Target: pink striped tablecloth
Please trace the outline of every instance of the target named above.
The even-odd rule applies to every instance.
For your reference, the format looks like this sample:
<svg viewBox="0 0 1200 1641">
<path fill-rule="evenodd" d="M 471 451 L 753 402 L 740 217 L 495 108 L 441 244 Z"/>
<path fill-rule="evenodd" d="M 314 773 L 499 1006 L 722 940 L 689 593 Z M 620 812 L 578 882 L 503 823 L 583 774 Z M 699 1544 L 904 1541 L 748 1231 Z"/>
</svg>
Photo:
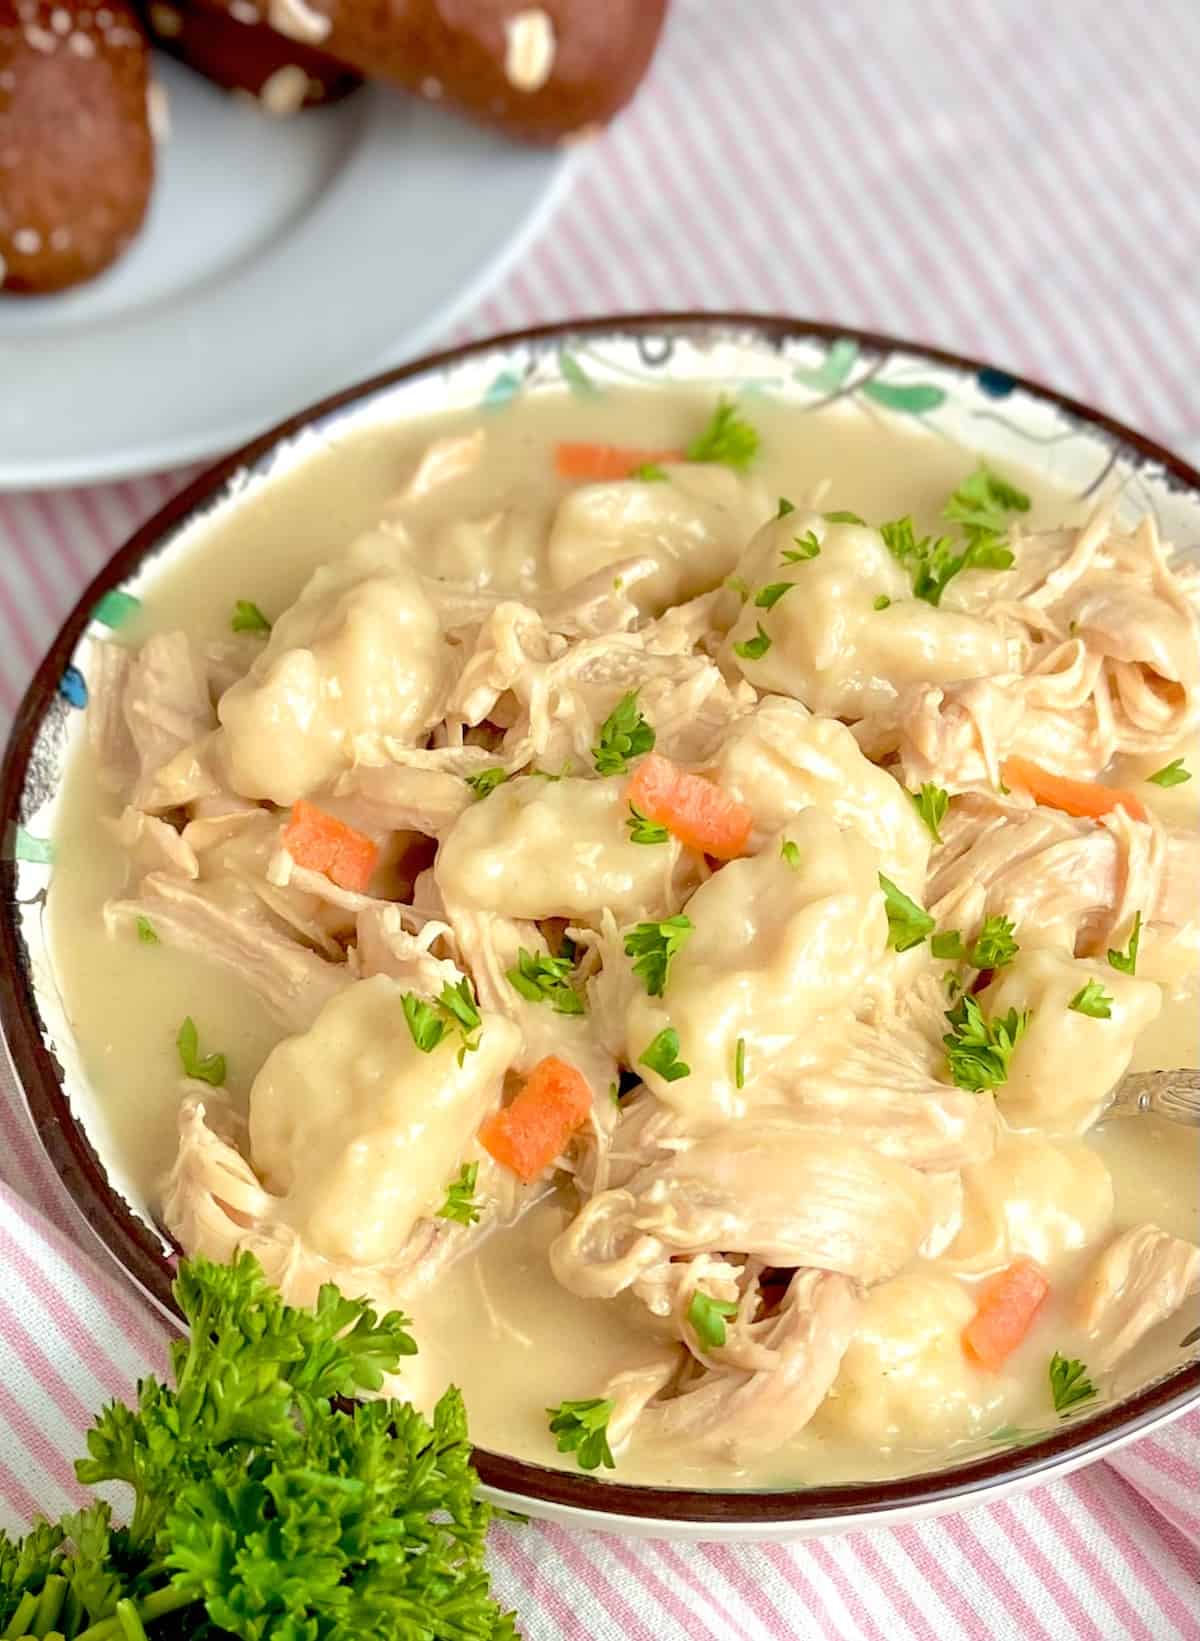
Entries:
<svg viewBox="0 0 1200 1641">
<path fill-rule="evenodd" d="M 1190 0 L 679 0 L 653 75 L 637 105 L 584 159 L 570 193 L 525 261 L 458 331 L 464 337 L 562 316 L 655 307 L 743 307 L 792 312 L 912 336 L 991 358 L 1093 402 L 1177 448 L 1200 439 L 1200 147 L 1195 138 L 1195 97 L 1200 78 L 1200 5 Z M 495 1527 L 491 1555 L 500 1596 L 519 1609 L 528 1641 L 830 1641 L 1162 1641 L 1200 1638 L 1200 1415 L 1105 1462 L 1015 1500 L 918 1525 L 776 1548 L 676 1547 L 609 1540 L 538 1525 Z M 76 1495 L 70 1464 L 91 1414 L 105 1397 L 130 1395 L 137 1374 L 163 1365 L 163 1328 L 115 1272 L 93 1265 L 85 1234 L 40 1155 L 7 1072 L 0 1073 L 0 1507 L 11 1526 L 40 1508 L 57 1515 Z M 8 718 L 39 655 L 82 585 L 123 537 L 185 479 L 177 473 L 60 494 L 0 497 L 0 714 Z"/>
</svg>

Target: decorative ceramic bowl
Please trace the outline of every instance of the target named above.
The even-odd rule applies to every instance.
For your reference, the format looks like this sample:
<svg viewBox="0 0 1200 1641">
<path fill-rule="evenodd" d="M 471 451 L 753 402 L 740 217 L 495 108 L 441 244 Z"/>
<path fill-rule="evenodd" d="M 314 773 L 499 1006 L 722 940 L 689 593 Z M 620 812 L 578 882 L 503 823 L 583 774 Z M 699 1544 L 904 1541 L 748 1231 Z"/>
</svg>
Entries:
<svg viewBox="0 0 1200 1641">
<path fill-rule="evenodd" d="M 498 417 L 519 397 L 555 390 L 588 399 L 618 386 L 681 383 L 788 401 L 801 415 L 842 400 L 852 415 L 902 417 L 934 438 L 952 439 L 995 460 L 1031 467 L 1080 499 L 1119 486 L 1132 513 L 1151 510 L 1165 536 L 1186 549 L 1200 545 L 1200 475 L 1173 456 L 1099 413 L 991 367 L 886 338 L 785 319 L 709 315 L 639 317 L 551 327 L 457 349 L 403 367 L 321 403 L 209 469 L 140 530 L 83 593 L 37 673 L 18 712 L 0 782 L 5 857 L 0 864 L 0 943 L 7 983 L 0 992 L 0 1017 L 35 1127 L 49 1156 L 96 1236 L 144 1292 L 167 1313 L 175 1254 L 116 1157 L 106 1154 L 97 1102 L 85 1079 L 56 981 L 44 924 L 47 887 L 52 874 L 56 799 L 65 762 L 82 731 L 86 691 L 83 658 L 89 637 L 119 629 L 165 562 L 200 545 L 210 527 L 337 435 L 476 405 Z M 618 1483 L 478 1451 L 478 1470 L 491 1496 L 513 1508 L 602 1529 L 657 1536 L 762 1540 L 899 1522 L 1021 1489 L 1074 1469 L 1200 1404 L 1200 1362 L 1185 1320 L 1166 1343 L 1134 1355 L 1107 1400 L 1051 1428 L 1000 1433 L 954 1463 L 895 1480 L 788 1490 L 689 1491 Z"/>
</svg>

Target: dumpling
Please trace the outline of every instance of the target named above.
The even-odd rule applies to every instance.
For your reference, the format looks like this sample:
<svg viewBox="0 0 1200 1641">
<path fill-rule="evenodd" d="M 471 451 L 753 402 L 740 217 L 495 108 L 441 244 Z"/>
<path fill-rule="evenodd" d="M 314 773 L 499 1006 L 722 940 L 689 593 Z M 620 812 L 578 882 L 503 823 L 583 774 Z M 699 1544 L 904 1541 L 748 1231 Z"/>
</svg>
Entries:
<svg viewBox="0 0 1200 1641">
<path fill-rule="evenodd" d="M 651 483 L 634 480 L 580 486 L 565 497 L 557 510 L 548 543 L 548 569 L 553 586 L 569 587 L 607 565 L 639 556 L 650 556 L 661 565 L 657 573 L 639 583 L 633 595 L 641 610 L 652 615 L 718 585 L 733 567 L 743 547 L 770 512 L 770 504 L 760 481 L 741 477 L 727 467 L 709 463 L 683 463 L 666 466 L 667 481 Z"/>
<path fill-rule="evenodd" d="M 445 904 L 477 908 L 520 920 L 556 917 L 595 920 L 606 906 L 620 922 L 667 914 L 677 909 L 701 873 L 700 863 L 672 837 L 655 844 L 634 844 L 626 822 L 630 819 L 625 777 L 549 779 L 529 775 L 500 784 L 489 796 L 466 811 L 445 836 L 436 864 L 435 879 Z"/>
<path fill-rule="evenodd" d="M 402 1006 L 403 988 L 388 976 L 379 975 L 355 983 L 327 1003 L 308 1032 L 283 1040 L 269 1055 L 251 1086 L 249 1118 L 250 1161 L 266 1189 L 285 1200 L 284 1212 L 306 1243 L 327 1258 L 365 1265 L 381 1264 L 399 1251 L 418 1219 L 436 1213 L 464 1159 L 471 1154 L 480 1120 L 499 1099 L 504 1073 L 520 1048 L 520 1032 L 509 1020 L 485 1013 L 475 1049 L 460 1056 L 462 1037 L 455 1030 L 427 1054 L 414 1043 Z"/>
<path fill-rule="evenodd" d="M 950 608 L 933 606 L 912 596 L 909 576 L 872 528 L 847 524 L 829 524 L 820 515 L 793 513 L 768 522 L 752 540 L 736 569 L 749 594 L 722 652 L 723 660 L 758 689 L 793 696 L 818 713 L 855 721 L 888 708 L 904 685 L 985 676 L 1012 669 L 1009 642 L 1000 626 Z M 785 558 L 807 534 L 820 546 L 816 555 L 793 563 Z M 762 589 L 784 583 L 792 585 L 766 609 L 755 602 Z M 744 646 L 757 640 L 756 650 L 747 655 Z M 759 628 L 768 642 L 762 650 Z"/>
<path fill-rule="evenodd" d="M 683 1113 L 712 1121 L 744 1113 L 750 1096 L 740 1089 L 786 1047 L 817 1048 L 832 1016 L 835 1021 L 886 948 L 887 928 L 874 853 L 855 830 L 842 830 L 816 809 L 805 810 L 757 856 L 730 862 L 697 890 L 685 908 L 693 928 L 671 963 L 662 997 L 636 994 L 627 1016 L 627 1057 L 662 1101 Z M 679 1035 L 679 1060 L 691 1068 L 688 1076 L 669 1079 L 644 1061 L 649 1044 L 667 1027 Z"/>
<path fill-rule="evenodd" d="M 1158 984 L 1118 972 L 1106 963 L 1075 959 L 1055 949 L 1026 947 L 985 992 L 982 1001 L 989 1015 L 1004 1014 L 1011 1008 L 1030 1011 L 1030 1023 L 1010 1059 L 1007 1082 L 997 1091 L 997 1105 L 1008 1122 L 1018 1128 L 1039 1128 L 1054 1134 L 1080 1133 L 1098 1118 L 1113 1088 L 1127 1070 L 1139 1035 L 1159 1014 L 1163 998 Z M 1082 1012 L 1070 1006 L 1089 984 L 1102 988 L 1109 1017 Z"/>
<path fill-rule="evenodd" d="M 916 898 L 922 895 L 932 839 L 906 791 L 892 776 L 866 759 L 847 727 L 833 718 L 814 716 L 800 702 L 783 696 L 768 696 L 730 726 L 712 772 L 721 788 L 752 808 L 757 833 L 774 834 L 801 811 L 813 806 L 831 817 L 840 827 L 855 827 L 877 852 L 881 870 Z"/>
<path fill-rule="evenodd" d="M 1015 1389 L 1012 1381 L 976 1366 L 964 1353 L 961 1336 L 977 1305 L 967 1286 L 948 1273 L 928 1268 L 901 1274 L 871 1290 L 865 1297 L 857 1328 L 843 1359 L 840 1371 L 817 1416 L 814 1430 L 832 1434 L 874 1451 L 897 1447 L 938 1446 L 988 1432 L 1002 1421 L 1002 1410 Z"/>
<path fill-rule="evenodd" d="M 961 1229 L 941 1258 L 942 1265 L 968 1275 L 991 1275 L 1025 1254 L 1053 1274 L 1080 1251 L 1096 1245 L 1109 1233 L 1114 1217 L 1114 1184 L 1104 1161 L 1081 1140 L 1054 1141 L 1032 1132 L 1002 1134 L 991 1159 L 962 1169 L 963 1209 Z"/>
<path fill-rule="evenodd" d="M 322 788 L 358 761 L 382 761 L 386 739 L 412 746 L 440 717 L 449 680 L 449 655 L 435 611 L 396 538 L 375 531 L 360 539 L 339 563 L 316 570 L 296 602 L 276 620 L 267 645 L 246 676 L 228 688 L 220 700 L 218 748 L 231 786 L 242 796 L 287 805 Z"/>
</svg>

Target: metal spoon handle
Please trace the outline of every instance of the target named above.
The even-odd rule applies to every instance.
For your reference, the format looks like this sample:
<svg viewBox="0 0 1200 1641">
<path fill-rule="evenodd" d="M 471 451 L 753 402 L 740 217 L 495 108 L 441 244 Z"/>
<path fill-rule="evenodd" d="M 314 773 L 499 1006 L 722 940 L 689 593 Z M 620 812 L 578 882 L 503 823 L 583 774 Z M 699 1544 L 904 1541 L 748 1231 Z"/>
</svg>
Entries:
<svg viewBox="0 0 1200 1641">
<path fill-rule="evenodd" d="M 1106 1116 L 1153 1114 L 1174 1122 L 1192 1126 L 1200 1126 L 1200 1070 L 1180 1068 L 1127 1074 L 1118 1085 Z"/>
</svg>

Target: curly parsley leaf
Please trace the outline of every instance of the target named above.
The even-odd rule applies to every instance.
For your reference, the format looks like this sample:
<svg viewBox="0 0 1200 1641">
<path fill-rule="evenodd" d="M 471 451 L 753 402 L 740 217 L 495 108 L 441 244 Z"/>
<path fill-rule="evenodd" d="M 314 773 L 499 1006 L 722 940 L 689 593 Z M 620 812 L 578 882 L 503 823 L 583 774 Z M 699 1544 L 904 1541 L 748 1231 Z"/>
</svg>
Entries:
<svg viewBox="0 0 1200 1641">
<path fill-rule="evenodd" d="M 1135 975 L 1142 923 L 1142 916 L 1140 909 L 1135 915 L 1128 945 L 1125 951 L 1111 949 L 1107 950 L 1107 961 L 1115 970 L 1131 975 Z"/>
<path fill-rule="evenodd" d="M 795 545 L 793 549 L 785 549 L 782 554 L 783 564 L 794 564 L 811 560 L 820 555 L 820 542 L 811 528 L 805 535 L 793 538 Z"/>
<path fill-rule="evenodd" d="M 1013 962 L 1020 949 L 1014 937 L 1014 923 L 1003 915 L 993 915 L 986 918 L 970 953 L 970 961 L 973 967 L 982 970 L 997 970 Z"/>
<path fill-rule="evenodd" d="M 632 969 L 642 980 L 649 995 L 662 997 L 672 960 L 693 932 L 693 924 L 685 914 L 679 914 L 658 922 L 641 922 L 625 934 L 624 953 L 634 959 Z"/>
<path fill-rule="evenodd" d="M 888 928 L 888 946 L 898 952 L 904 952 L 920 944 L 934 930 L 935 922 L 932 916 L 899 889 L 894 882 L 881 873 L 877 875 L 879 885 L 884 894 Z"/>
<path fill-rule="evenodd" d="M 799 870 L 801 865 L 801 854 L 798 846 L 793 840 L 785 839 L 781 842 L 780 854 L 785 863 L 794 870 Z"/>
<path fill-rule="evenodd" d="M 1058 1413 L 1063 1414 L 1073 1407 L 1096 1396 L 1099 1391 L 1089 1377 L 1084 1363 L 1078 1359 L 1067 1359 L 1056 1351 L 1049 1364 L 1048 1376 L 1054 1408 Z"/>
<path fill-rule="evenodd" d="M 1069 1009 L 1089 1017 L 1101 1019 L 1110 1019 L 1112 1012 L 1111 1006 L 1113 1000 L 1097 979 L 1090 979 L 1075 995 L 1068 1004 Z"/>
<path fill-rule="evenodd" d="M 474 1196 L 478 1173 L 478 1163 L 463 1164 L 457 1177 L 448 1187 L 445 1201 L 438 1211 L 438 1216 L 465 1225 L 473 1224 L 479 1220 L 481 1210 Z"/>
<path fill-rule="evenodd" d="M 666 482 L 669 476 L 663 467 L 656 463 L 645 463 L 634 469 L 631 474 L 631 478 L 644 482 Z"/>
<path fill-rule="evenodd" d="M 568 955 L 551 956 L 519 948 L 517 965 L 506 972 L 506 977 L 517 993 L 532 1003 L 550 1002 L 555 1012 L 563 1014 L 582 1014 L 584 1010 L 583 998 L 571 985 L 569 978 L 573 969 L 572 957 Z"/>
<path fill-rule="evenodd" d="M 686 448 L 686 458 L 693 462 L 721 463 L 739 471 L 748 467 L 758 452 L 760 440 L 756 429 L 738 414 L 735 404 L 721 398 L 707 426 Z"/>
<path fill-rule="evenodd" d="M 880 612 L 889 608 L 892 602 L 891 598 L 885 594 L 881 594 L 876 596 L 873 602 L 872 607 L 875 612 Z"/>
<path fill-rule="evenodd" d="M 550 1432 L 556 1437 L 557 1450 L 562 1453 L 574 1452 L 580 1469 L 594 1470 L 600 1466 L 615 1468 L 615 1462 L 608 1441 L 607 1426 L 615 1405 L 611 1399 L 592 1398 L 587 1400 L 561 1402 L 557 1407 L 547 1408 Z"/>
<path fill-rule="evenodd" d="M 908 793 L 918 813 L 936 843 L 940 845 L 943 841 L 938 829 L 948 810 L 950 793 L 930 782 L 925 782 L 917 793 Z"/>
<path fill-rule="evenodd" d="M 438 999 L 431 1001 L 411 992 L 402 995 L 401 1004 L 413 1043 L 423 1053 L 432 1053 L 452 1030 L 459 1029 L 462 1039 L 458 1057 L 459 1065 L 463 1063 L 467 1052 L 474 1052 L 479 1046 L 478 1035 L 473 1041 L 470 1035 L 483 1025 L 471 980 L 465 976 L 455 984 L 446 983 Z"/>
<path fill-rule="evenodd" d="M 780 497 L 779 500 L 776 518 L 782 518 L 795 511 L 794 505 L 791 501 L 784 497 Z"/>
<path fill-rule="evenodd" d="M 601 726 L 598 740 L 592 751 L 595 771 L 602 776 L 625 773 L 630 759 L 651 751 L 655 744 L 655 731 L 638 709 L 636 690 L 627 693 L 619 700 Z"/>
<path fill-rule="evenodd" d="M 1026 513 L 1031 507 L 1030 497 L 981 463 L 952 493 L 943 510 L 943 517 L 960 525 L 972 543 L 1004 535 L 1008 528 L 1007 514 L 1013 512 Z M 1009 553 L 1008 563 L 1013 562 Z"/>
<path fill-rule="evenodd" d="M 848 510 L 837 510 L 823 514 L 824 519 L 831 524 L 848 524 L 865 527 L 866 521 L 855 512 Z"/>
<path fill-rule="evenodd" d="M 770 610 L 788 592 L 793 589 L 796 583 L 784 581 L 770 584 L 765 586 L 759 591 L 754 600 L 755 607 Z"/>
<path fill-rule="evenodd" d="M 231 618 L 231 630 L 235 633 L 249 632 L 266 634 L 270 633 L 272 625 L 257 605 L 251 601 L 239 600 L 235 602 Z"/>
<path fill-rule="evenodd" d="M 933 958 L 943 960 L 960 960 L 966 957 L 966 953 L 961 932 L 957 930 L 940 931 L 932 935 L 930 943 Z"/>
<path fill-rule="evenodd" d="M 772 640 L 762 627 L 761 623 L 756 623 L 756 634 L 750 639 L 735 643 L 733 647 L 736 654 L 741 657 L 748 660 L 758 660 L 769 650 Z"/>
<path fill-rule="evenodd" d="M 638 844 L 651 845 L 666 843 L 670 837 L 666 827 L 650 820 L 630 802 L 630 816 L 625 823 L 630 833 L 631 841 Z"/>
<path fill-rule="evenodd" d="M 1151 783 L 1165 789 L 1185 783 L 1191 779 L 1191 772 L 1186 769 L 1182 758 L 1177 758 L 1145 778 Z"/>
<path fill-rule="evenodd" d="M 158 945 L 160 941 L 151 921 L 143 915 L 138 915 L 135 926 L 139 943 L 147 945 Z"/>
<path fill-rule="evenodd" d="M 666 1027 L 657 1034 L 640 1057 L 638 1063 L 655 1072 L 668 1082 L 674 1082 L 690 1075 L 690 1066 L 679 1059 L 680 1040 L 677 1031 L 672 1027 Z"/>
<path fill-rule="evenodd" d="M 965 545 L 948 536 L 917 538 L 911 517 L 907 516 L 881 525 L 880 532 L 891 553 L 909 572 L 914 596 L 937 606 L 949 582 L 963 570 L 972 568 L 1005 569 L 1013 564 L 1013 554 L 1001 539 L 1008 529 L 1007 512 L 1029 510 L 1030 498 L 982 465 L 949 498 L 943 516 L 959 525 L 966 539 Z"/>
<path fill-rule="evenodd" d="M 401 1006 L 414 1044 L 423 1053 L 431 1053 L 437 1048 L 451 1028 L 449 1024 L 439 1013 L 434 1004 L 410 991 L 401 997 Z"/>
<path fill-rule="evenodd" d="M 466 777 L 466 783 L 475 795 L 476 801 L 487 797 L 497 786 L 508 780 L 508 775 L 502 766 L 492 766 Z"/>
<path fill-rule="evenodd" d="M 988 1020 L 977 1000 L 965 993 L 945 1017 L 952 1030 L 943 1037 L 950 1073 L 956 1086 L 972 1092 L 981 1092 L 997 1088 L 1007 1081 L 1009 1061 L 1016 1045 L 1028 1027 L 1032 1012 L 1012 1009 L 1003 1017 Z"/>
<path fill-rule="evenodd" d="M 727 1335 L 726 1320 L 737 1315 L 738 1307 L 736 1303 L 713 1298 L 697 1289 L 693 1294 L 687 1312 L 687 1321 L 693 1329 L 701 1346 L 707 1350 L 717 1349 L 725 1345 Z"/>
<path fill-rule="evenodd" d="M 192 1017 L 187 1016 L 180 1027 L 176 1039 L 176 1045 L 185 1076 L 203 1081 L 214 1087 L 223 1086 L 226 1076 L 226 1057 L 220 1053 L 211 1053 L 206 1056 L 200 1056 L 198 1032 Z"/>
</svg>

